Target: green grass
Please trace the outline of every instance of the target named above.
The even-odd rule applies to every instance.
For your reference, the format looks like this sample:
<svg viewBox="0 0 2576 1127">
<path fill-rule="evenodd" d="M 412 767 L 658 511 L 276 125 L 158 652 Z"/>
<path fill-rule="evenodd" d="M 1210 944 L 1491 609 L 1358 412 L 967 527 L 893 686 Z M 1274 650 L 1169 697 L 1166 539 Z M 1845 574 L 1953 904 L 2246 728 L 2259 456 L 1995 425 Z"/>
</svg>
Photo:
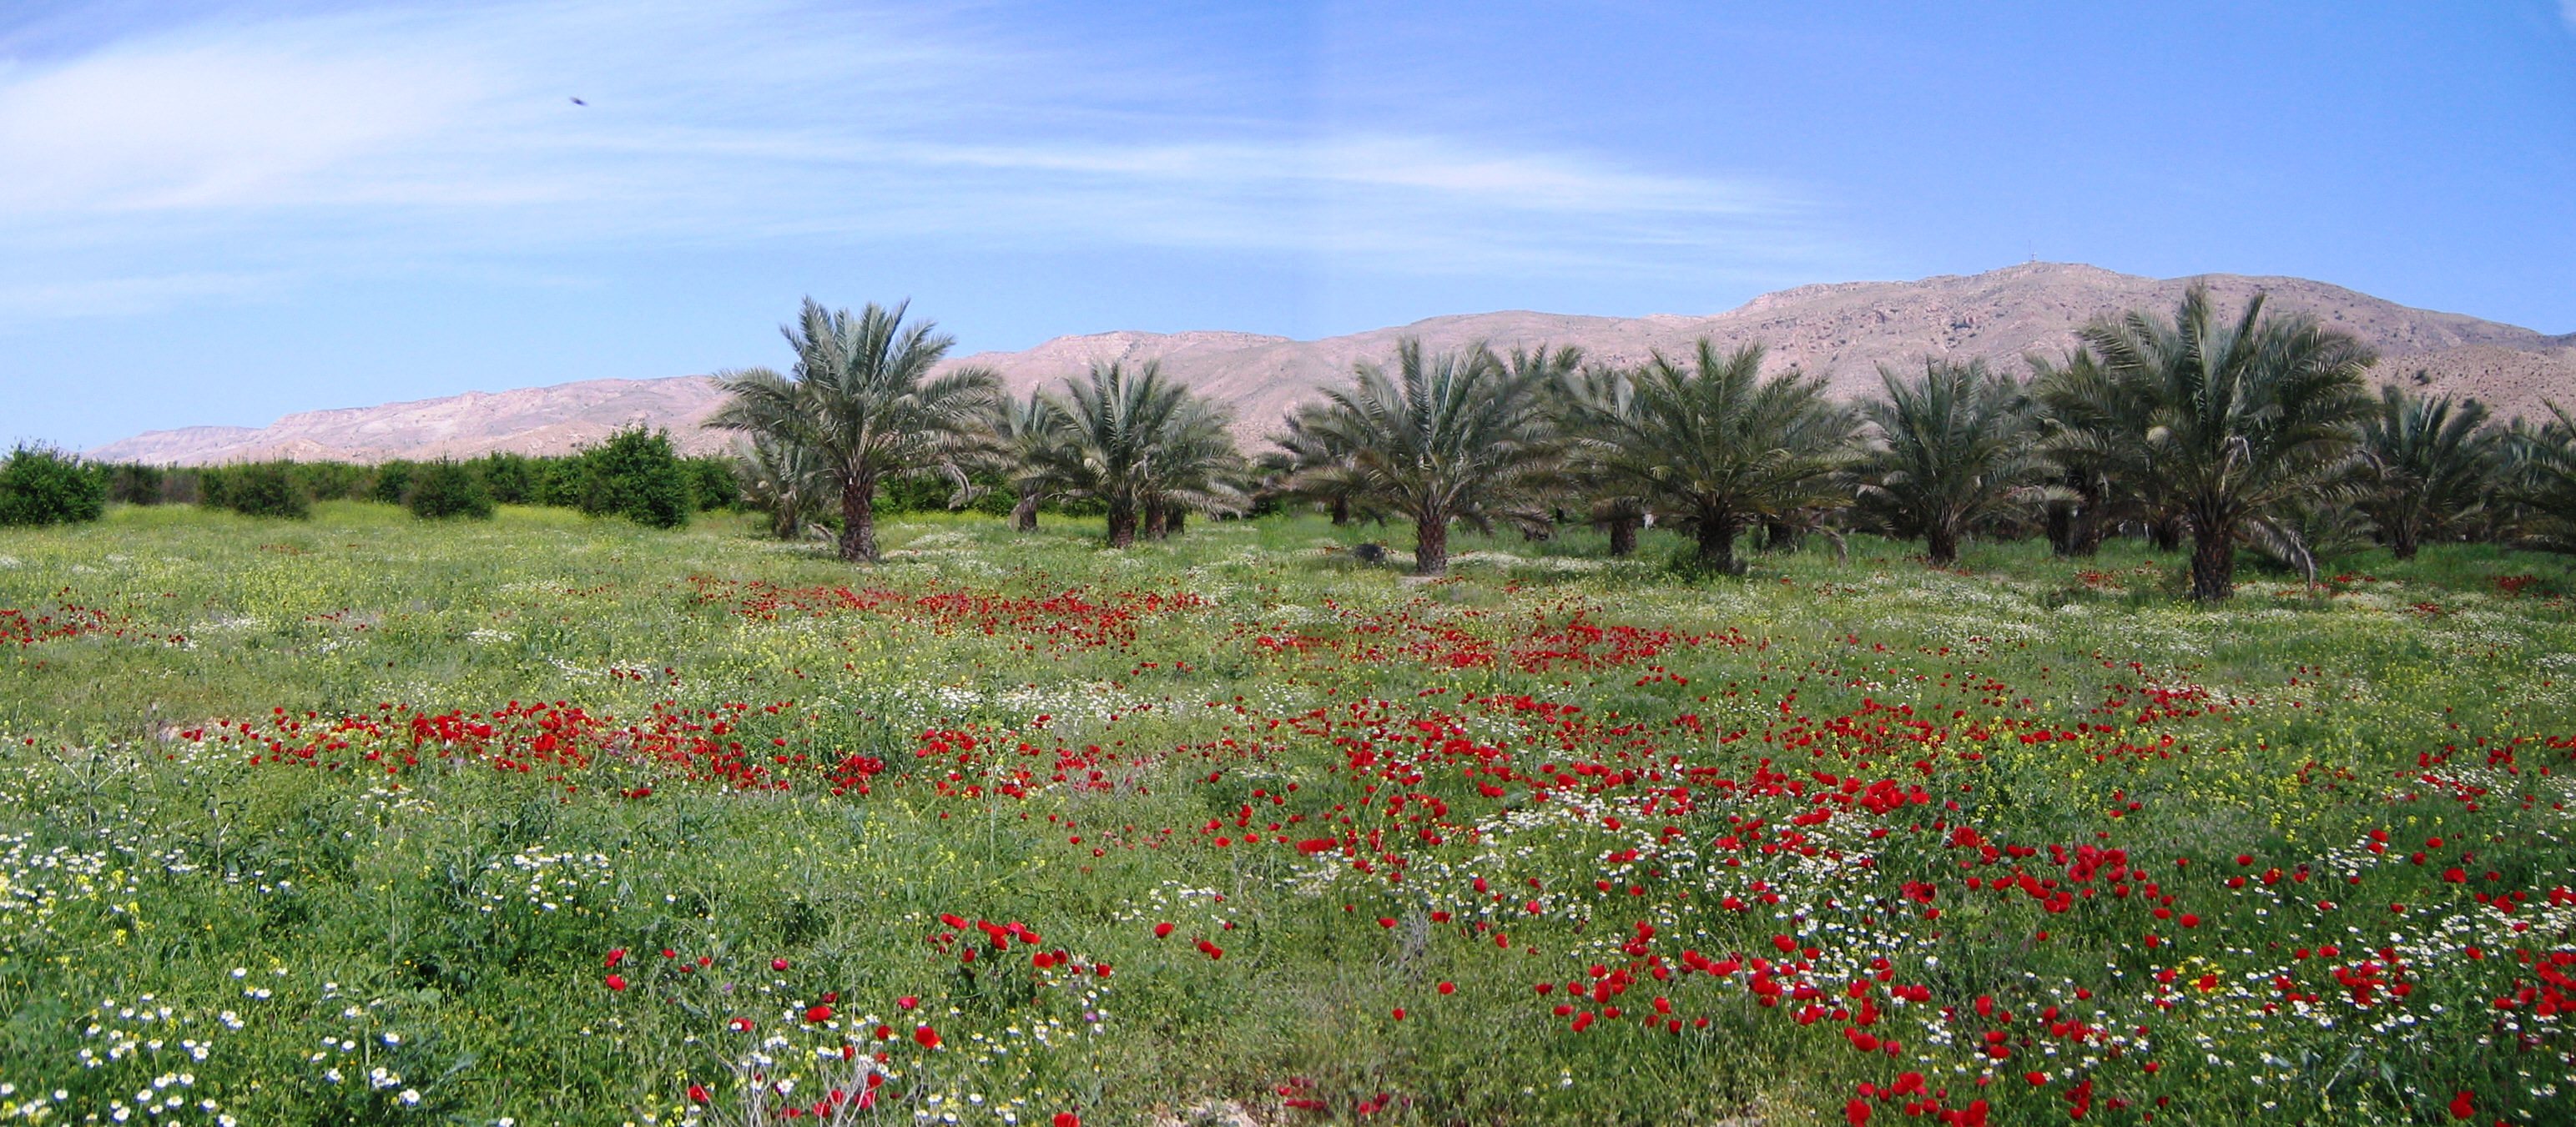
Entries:
<svg viewBox="0 0 2576 1127">
<path fill-rule="evenodd" d="M 2251 570 L 2232 605 L 2180 602 L 2179 559 L 2116 542 L 2094 561 L 2054 561 L 2040 544 L 1972 545 L 1951 573 L 1875 537 L 1756 557 L 1745 579 L 1678 578 L 1679 537 L 1651 531 L 1637 560 L 1604 561 L 1600 535 L 1458 537 L 1455 578 L 1426 584 L 1337 550 L 1407 530 L 1287 519 L 1195 524 L 1176 541 L 1104 552 L 1097 521 L 1057 520 L 1027 538 L 986 517 L 907 516 L 884 528 L 888 562 L 862 570 L 722 517 L 674 533 L 512 506 L 490 522 L 423 524 L 389 506 L 340 502 L 290 524 L 177 508 L 117 508 L 96 525 L 1 535 L 0 760 L 0 1112 L 53 1121 L 497 1123 L 745 1122 L 750 1078 L 805 1105 L 884 1055 L 870 1121 L 1147 1123 L 1233 1100 L 1264 1122 L 1844 1122 L 1855 1101 L 1881 1124 L 1982 1106 L 1991 1123 L 2108 1122 L 2436 1122 L 2466 1092 L 2479 1122 L 2563 1119 L 2575 1045 L 2555 1008 L 2576 914 L 2567 820 L 2576 646 L 2565 561 L 2471 545 L 2343 561 L 2320 587 Z M 1663 996 L 1679 1031 L 1645 1025 Z"/>
</svg>

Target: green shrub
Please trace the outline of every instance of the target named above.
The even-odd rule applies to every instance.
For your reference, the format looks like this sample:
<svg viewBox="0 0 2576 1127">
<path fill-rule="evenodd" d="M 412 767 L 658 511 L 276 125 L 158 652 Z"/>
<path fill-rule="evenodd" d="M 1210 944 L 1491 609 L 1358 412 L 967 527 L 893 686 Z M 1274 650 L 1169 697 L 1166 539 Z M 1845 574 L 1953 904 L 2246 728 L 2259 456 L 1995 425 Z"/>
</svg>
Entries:
<svg viewBox="0 0 2576 1127">
<path fill-rule="evenodd" d="M 294 474 L 291 462 L 268 462 L 209 468 L 201 473 L 201 503 L 255 517 L 294 519 L 309 518 L 311 498 Z"/>
<path fill-rule="evenodd" d="M 620 516 L 651 527 L 674 528 L 685 524 L 694 506 L 695 488 L 691 473 L 674 452 L 667 433 L 636 428 L 618 432 L 605 442 L 585 450 L 580 458 L 578 508 L 592 516 Z"/>
<path fill-rule="evenodd" d="M 410 488 L 413 476 L 417 469 L 417 464 L 402 460 L 394 460 L 377 465 L 368 499 L 387 504 L 403 504 Z"/>
<path fill-rule="evenodd" d="M 499 504 L 528 504 L 536 501 L 541 479 L 537 462 L 525 455 L 495 450 L 470 463 L 492 501 Z"/>
<path fill-rule="evenodd" d="M 445 459 L 418 466 L 412 474 L 411 486 L 403 502 L 414 516 L 427 519 L 464 518 L 483 520 L 493 517 L 494 503 L 480 475 L 467 466 Z"/>
<path fill-rule="evenodd" d="M 705 456 L 687 459 L 685 464 L 691 476 L 696 508 L 701 511 L 741 508 L 741 488 L 734 472 L 734 460 L 719 456 Z"/>
<path fill-rule="evenodd" d="M 16 448 L 0 466 L 0 525 L 46 525 L 84 522 L 97 519 L 103 512 L 108 496 L 108 476 L 104 469 L 47 447 L 23 445 Z"/>
<path fill-rule="evenodd" d="M 549 459 L 538 466 L 535 475 L 533 502 L 542 505 L 570 508 L 580 508 L 587 471 L 587 463 L 580 455 L 572 457 Z"/>
<path fill-rule="evenodd" d="M 288 462 L 288 470 L 300 490 L 312 500 L 369 500 L 374 483 L 374 476 L 368 467 L 345 462 Z"/>
</svg>

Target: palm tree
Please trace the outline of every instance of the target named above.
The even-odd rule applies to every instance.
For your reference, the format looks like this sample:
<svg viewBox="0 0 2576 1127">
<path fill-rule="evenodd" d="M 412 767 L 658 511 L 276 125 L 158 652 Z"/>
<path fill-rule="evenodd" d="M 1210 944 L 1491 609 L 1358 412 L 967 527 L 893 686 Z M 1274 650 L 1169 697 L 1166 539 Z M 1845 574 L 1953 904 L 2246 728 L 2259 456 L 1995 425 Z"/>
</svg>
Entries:
<svg viewBox="0 0 2576 1127">
<path fill-rule="evenodd" d="M 1574 492 L 1586 499 L 1590 521 L 1608 533 L 1610 555 L 1616 559 L 1634 555 L 1639 534 L 1649 514 L 1648 502 L 1632 481 L 1609 469 L 1596 454 L 1615 449 L 1615 437 L 1621 428 L 1635 425 L 1633 383 L 1623 371 L 1597 366 L 1570 373 L 1555 384 L 1560 429 L 1569 437 L 1588 434 L 1599 442 L 1574 444 L 1567 468 Z"/>
<path fill-rule="evenodd" d="M 1944 568 L 1956 562 L 1960 538 L 1977 522 L 2038 495 L 2034 486 L 2046 468 L 2038 457 L 2031 400 L 2014 381 L 1989 372 L 1981 360 L 1962 364 L 1927 359 L 1921 376 L 1905 378 L 1881 366 L 1885 396 L 1865 404 L 1861 411 L 1876 433 L 1856 472 L 1863 482 L 1858 501 L 1898 535 L 1924 537 L 1931 565 Z"/>
<path fill-rule="evenodd" d="M 1249 471 L 1231 435 L 1231 409 L 1202 397 L 1188 393 L 1145 469 L 1142 515 L 1145 534 L 1158 540 L 1182 532 L 1187 513 L 1240 514 L 1248 508 L 1248 495 L 1237 482 Z"/>
<path fill-rule="evenodd" d="M 798 538 L 807 524 L 829 508 L 834 499 L 835 479 L 830 467 L 809 447 L 788 444 L 762 434 L 735 440 L 735 472 L 746 501 L 769 514 L 771 534 L 780 539 Z"/>
<path fill-rule="evenodd" d="M 2553 418 L 2536 427 L 2517 417 L 2506 436 L 2502 497 L 2519 511 L 2515 523 L 2520 539 L 2531 546 L 2563 554 L 2576 554 L 2576 419 L 2552 401 L 2545 403 Z"/>
<path fill-rule="evenodd" d="M 2282 539 L 2295 534 L 2270 517 L 2293 503 L 2334 500 L 2353 461 L 2357 421 L 2369 407 L 2362 376 L 2376 355 L 2358 340 L 2301 315 L 2264 317 L 2265 298 L 2258 293 L 2232 323 L 2218 319 L 2205 285 L 2193 284 L 2170 321 L 2141 311 L 2090 326 L 2080 334 L 2114 376 L 2144 380 L 2157 402 L 2143 440 L 2149 462 L 2190 527 L 2194 543 L 2190 565 L 2192 597 L 2209 602 L 2231 597 L 2235 545 L 2246 538 Z"/>
<path fill-rule="evenodd" d="M 1269 436 L 1287 462 L 1287 473 L 1282 482 L 1284 494 L 1323 505 L 1335 526 L 1347 525 L 1356 516 L 1367 516 L 1368 483 L 1358 471 L 1355 453 L 1341 444 L 1326 420 L 1327 404 L 1303 404 L 1283 417 L 1281 429 Z"/>
<path fill-rule="evenodd" d="M 2117 520 L 2164 512 L 2162 479 L 2151 471 L 2145 439 L 2154 405 L 2153 389 L 2141 378 L 2115 376 L 2088 351 L 2077 349 L 2061 365 L 2034 354 L 2026 357 L 2034 372 L 2028 388 L 2038 410 L 2039 445 L 2054 470 L 2051 477 L 2059 495 L 2045 502 L 2045 521 L 2054 554 L 2067 557 L 2092 557 Z"/>
<path fill-rule="evenodd" d="M 827 465 L 839 490 L 843 520 L 838 549 L 843 560 L 875 562 L 879 557 L 872 504 L 878 483 L 898 475 L 945 471 L 955 475 L 957 458 L 970 443 L 999 383 L 989 370 L 968 367 L 934 377 L 931 370 L 953 345 L 953 337 L 933 333 L 931 323 L 902 326 L 908 302 L 887 309 L 871 303 L 855 317 L 845 310 L 830 312 L 808 297 L 797 322 L 781 328 L 798 357 L 790 376 L 759 367 L 718 373 L 718 384 L 731 396 L 706 425 L 765 436 L 783 444 L 805 448 Z"/>
<path fill-rule="evenodd" d="M 1483 346 L 1425 357 L 1418 339 L 1399 342 L 1395 374 L 1369 361 L 1356 364 L 1349 385 L 1325 391 L 1326 403 L 1309 417 L 1309 426 L 1326 448 L 1349 451 L 1351 472 L 1370 498 L 1413 520 L 1416 531 L 1415 574 L 1440 575 L 1447 571 L 1449 525 L 1456 518 L 1482 523 L 1503 506 L 1521 499 L 1554 472 L 1556 459 L 1540 386 L 1530 374 L 1516 374 Z"/>
<path fill-rule="evenodd" d="M 993 401 L 988 423 L 993 440 L 986 463 L 1007 478 L 1017 494 L 1011 518 L 1014 529 L 1025 532 L 1037 530 L 1038 507 L 1056 466 L 1062 462 L 1062 447 L 1066 439 L 1062 416 L 1051 399 L 1035 389 L 1025 398 L 998 397 Z"/>
<path fill-rule="evenodd" d="M 2491 486 L 2500 436 L 2487 426 L 2488 409 L 2474 398 L 2455 404 L 2448 395 L 2423 398 L 2392 384 L 2383 386 L 2377 408 L 2362 419 L 2360 443 L 2369 457 L 2363 493 L 2354 506 L 2370 519 L 2397 559 L 2412 559 L 2425 535 L 2437 533 L 2484 508 Z"/>
<path fill-rule="evenodd" d="M 1764 380 L 1760 375 L 1764 347 L 1751 343 L 1723 356 L 1703 337 L 1689 367 L 1657 354 L 1641 370 L 1625 375 L 1625 406 L 1612 410 L 1603 396 L 1590 396 L 1579 405 L 1578 459 L 1649 499 L 1657 511 L 1673 513 L 1694 530 L 1700 567 L 1732 575 L 1743 571 L 1733 551 L 1736 535 L 1749 523 L 1802 508 L 1839 503 L 1842 497 L 1830 483 L 1837 453 L 1851 438 L 1852 413 L 1825 398 L 1823 381 L 1789 371 Z"/>
<path fill-rule="evenodd" d="M 1238 465 L 1224 409 L 1163 378 L 1157 364 L 1150 361 L 1132 373 L 1120 363 L 1094 364 L 1085 380 L 1069 379 L 1052 409 L 1063 419 L 1048 474 L 1070 494 L 1098 499 L 1108 507 L 1106 543 L 1120 549 L 1131 545 L 1146 516 L 1153 515 L 1157 535 L 1167 527 L 1168 514 L 1177 510 L 1225 511 L 1236 507 L 1240 496 L 1223 477 Z"/>
</svg>

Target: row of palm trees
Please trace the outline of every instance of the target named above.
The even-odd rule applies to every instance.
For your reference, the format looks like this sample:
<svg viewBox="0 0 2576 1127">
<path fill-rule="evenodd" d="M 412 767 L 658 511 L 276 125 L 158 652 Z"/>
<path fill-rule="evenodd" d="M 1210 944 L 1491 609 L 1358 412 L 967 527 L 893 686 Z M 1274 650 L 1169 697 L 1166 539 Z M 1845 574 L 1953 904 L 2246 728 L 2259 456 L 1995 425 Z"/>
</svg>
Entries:
<svg viewBox="0 0 2576 1127">
<path fill-rule="evenodd" d="M 1258 497 L 1317 504 L 1336 520 L 1399 517 L 1415 525 L 1417 573 L 1444 573 L 1451 527 L 1509 524 L 1540 536 L 1572 515 L 1606 529 L 1615 556 L 1634 551 L 1639 528 L 1659 518 L 1690 533 L 1696 567 L 1740 573 L 1739 539 L 1756 530 L 1769 547 L 1857 525 L 1923 541 L 1932 564 L 1951 565 L 1966 537 L 2043 533 L 2060 555 L 2087 556 L 2114 530 L 2137 528 L 2168 549 L 2189 538 L 2191 593 L 2204 601 L 2229 597 L 2237 548 L 2246 542 L 2313 574 L 2316 546 L 2364 527 L 2402 558 L 2435 536 L 2519 537 L 2576 549 L 2576 421 L 2498 426 L 2479 403 L 2365 386 L 2375 355 L 2350 335 L 2267 309 L 2260 295 L 2227 317 L 2195 286 L 2170 317 L 2139 311 L 2088 326 L 2065 358 L 2033 358 L 2027 380 L 1936 358 L 1910 374 L 1882 369 L 1883 392 L 1856 406 L 1831 400 L 1821 379 L 1790 370 L 1765 374 L 1761 345 L 1723 351 L 1704 339 L 1688 358 L 1656 356 L 1635 369 L 1588 365 L 1574 348 L 1426 353 L 1415 340 L 1399 345 L 1392 370 L 1370 362 L 1282 421 L 1272 453 L 1248 462 L 1233 446 L 1228 411 L 1144 366 L 1102 364 L 1054 389 L 1008 398 L 988 370 L 930 374 L 952 343 L 926 326 L 903 327 L 903 306 L 830 313 L 810 301 L 786 333 L 799 358 L 792 374 L 747 370 L 721 377 L 732 398 L 710 425 L 742 431 L 746 495 L 769 510 L 782 536 L 837 501 L 844 558 L 875 560 L 872 501 L 877 484 L 896 474 L 944 473 L 968 499 L 977 479 L 1008 482 L 1023 530 L 1048 498 L 1088 499 L 1105 509 L 1111 546 L 1179 531 L 1187 513 L 1240 514 Z"/>
<path fill-rule="evenodd" d="M 728 398 L 706 425 L 741 433 L 738 454 L 746 499 L 771 514 L 773 532 L 787 538 L 837 506 L 839 552 L 844 560 L 874 562 L 880 557 L 874 507 L 879 486 L 901 475 L 942 475 L 956 484 L 952 504 L 973 499 L 977 470 L 1000 476 L 1018 493 L 1013 522 L 1034 529 L 1039 502 L 1050 496 L 1095 501 L 1106 509 L 1108 544 L 1125 548 L 1140 532 L 1158 537 L 1180 529 L 1187 511 L 1241 512 L 1243 464 L 1231 437 L 1228 410 L 1163 377 L 1154 366 L 1103 365 L 1056 391 L 1010 399 L 992 371 L 974 366 L 933 374 L 955 342 L 926 323 L 904 326 L 905 305 L 833 312 L 808 299 L 797 320 L 782 329 L 797 357 L 791 373 L 756 367 L 717 375 Z"/>
</svg>

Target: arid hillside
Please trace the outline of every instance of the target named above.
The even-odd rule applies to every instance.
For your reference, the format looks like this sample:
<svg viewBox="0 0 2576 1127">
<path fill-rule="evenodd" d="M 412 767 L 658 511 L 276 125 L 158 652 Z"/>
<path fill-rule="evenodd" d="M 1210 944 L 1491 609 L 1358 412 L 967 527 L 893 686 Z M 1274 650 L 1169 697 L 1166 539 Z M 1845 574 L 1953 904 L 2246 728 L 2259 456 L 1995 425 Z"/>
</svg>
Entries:
<svg viewBox="0 0 2576 1127">
<path fill-rule="evenodd" d="M 1684 354 L 1703 336 L 1726 348 L 1751 340 L 1769 344 L 1774 363 L 1823 374 L 1840 396 L 1859 396 L 1877 387 L 1879 366 L 1911 367 L 1927 356 L 1983 359 L 2015 371 L 2026 353 L 2060 354 L 2074 346 L 2076 329 L 2097 317 L 2139 307 L 2168 312 L 2191 279 L 2151 279 L 2075 264 L 2034 263 L 1969 276 L 1813 285 L 1767 294 L 1723 314 L 1609 318 L 1514 311 L 1452 316 L 1315 341 L 1217 331 L 1164 334 L 1117 332 L 1058 338 L 1024 351 L 982 353 L 953 361 L 993 367 L 1015 392 L 1077 374 L 1095 360 L 1160 361 L 1168 373 L 1237 407 L 1239 434 L 1255 440 L 1292 406 L 1362 361 L 1387 361 L 1402 337 L 1419 337 L 1433 350 L 1485 341 L 1499 349 L 1572 343 L 1595 361 L 1629 365 L 1657 352 Z M 278 457 L 376 459 L 490 452 L 562 453 L 633 421 L 668 427 L 686 450 L 719 449 L 726 440 L 697 426 L 720 398 L 705 376 L 651 380 L 606 380 L 293 415 L 264 428 L 206 427 L 148 433 L 88 451 L 98 458 L 191 464 Z M 2358 335 L 2381 351 L 2381 377 L 2484 399 L 2505 415 L 2538 413 L 2545 397 L 2576 405 L 2576 334 L 2556 336 L 2458 314 L 2414 309 L 2333 285 L 2298 278 L 2209 275 L 2204 279 L 2230 305 L 2263 290 L 2279 308 L 2305 311 Z"/>
</svg>

